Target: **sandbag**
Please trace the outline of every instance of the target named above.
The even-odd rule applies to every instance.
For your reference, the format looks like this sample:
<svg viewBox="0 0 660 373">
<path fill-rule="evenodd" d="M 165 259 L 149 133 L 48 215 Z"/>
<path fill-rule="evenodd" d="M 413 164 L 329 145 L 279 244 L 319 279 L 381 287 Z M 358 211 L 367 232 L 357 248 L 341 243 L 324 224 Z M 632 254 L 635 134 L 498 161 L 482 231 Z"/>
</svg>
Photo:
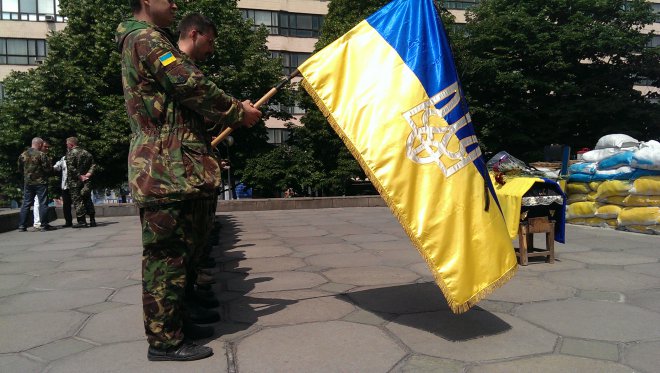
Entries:
<svg viewBox="0 0 660 373">
<path fill-rule="evenodd" d="M 597 191 L 599 186 L 602 182 L 603 181 L 593 181 L 588 183 L 589 186 L 592 191 Z"/>
<path fill-rule="evenodd" d="M 642 225 L 655 225 L 660 224 L 660 207 L 632 207 L 622 209 L 617 219 L 619 226 Z"/>
<path fill-rule="evenodd" d="M 652 170 L 660 170 L 660 144 L 656 141 L 652 140 L 652 141 L 642 143 L 639 148 L 634 154 L 631 161 L 631 165 L 636 168 Z"/>
<path fill-rule="evenodd" d="M 591 180 L 595 181 L 602 180 L 627 180 L 632 179 L 635 172 L 644 171 L 649 171 L 647 170 L 636 170 L 628 166 L 623 166 L 615 169 L 605 170 L 599 170 L 593 175 Z"/>
<path fill-rule="evenodd" d="M 616 220 L 619 214 L 622 209 L 622 207 L 617 205 L 599 205 L 596 210 L 595 215 L 596 217 L 604 219 L 612 219 Z"/>
<path fill-rule="evenodd" d="M 593 191 L 590 189 L 589 183 L 570 183 L 570 181 L 567 185 L 567 190 L 569 195 L 574 194 L 587 194 Z"/>
<path fill-rule="evenodd" d="M 624 202 L 626 197 L 628 196 L 608 196 L 610 197 L 598 198 L 597 200 L 599 203 L 604 204 L 612 205 L 625 206 Z"/>
<path fill-rule="evenodd" d="M 569 182 L 588 183 L 592 181 L 593 176 L 588 174 L 574 173 L 576 174 L 570 174 L 568 180 Z"/>
<path fill-rule="evenodd" d="M 617 219 L 606 219 L 595 217 L 590 218 L 579 218 L 567 219 L 566 222 L 570 224 L 584 225 L 589 226 L 596 227 L 613 228 L 617 228 Z"/>
<path fill-rule="evenodd" d="M 567 204 L 572 204 L 578 202 L 584 202 L 589 201 L 588 194 L 574 193 L 573 194 L 569 194 L 567 197 Z"/>
<path fill-rule="evenodd" d="M 634 207 L 660 207 L 660 195 L 654 195 L 656 196 L 648 195 L 633 195 L 631 194 L 625 198 L 623 202 L 625 206 Z"/>
<path fill-rule="evenodd" d="M 582 156 L 583 161 L 587 162 L 596 163 L 604 159 L 622 151 L 618 148 L 607 148 L 603 149 L 593 150 L 583 153 Z"/>
<path fill-rule="evenodd" d="M 630 136 L 623 134 L 609 134 L 611 135 L 606 135 L 600 138 L 596 144 L 595 149 L 614 148 L 621 148 L 635 146 L 640 142 Z"/>
<path fill-rule="evenodd" d="M 618 196 L 622 195 L 624 196 L 629 194 L 633 184 L 629 181 L 613 180 L 609 180 L 601 183 L 598 188 L 597 193 L 596 199 L 600 201 L 603 198 L 614 196 Z"/>
<path fill-rule="evenodd" d="M 630 166 L 633 158 L 634 152 L 632 151 L 624 151 L 611 156 L 606 158 L 602 160 L 597 163 L 597 169 L 600 170 L 616 169 L 620 167 L 626 166 Z"/>
<path fill-rule="evenodd" d="M 597 163 L 590 163 L 580 162 L 582 163 L 577 163 L 570 165 L 568 169 L 570 175 L 571 174 L 593 174 L 596 172 L 597 168 Z"/>
<path fill-rule="evenodd" d="M 630 191 L 631 194 L 644 195 L 660 195 L 660 176 L 645 176 L 634 180 L 632 188 Z"/>
<path fill-rule="evenodd" d="M 598 206 L 596 202 L 575 202 L 567 206 L 566 217 L 567 219 L 578 218 L 585 218 L 594 217 L 597 207 Z"/>
<path fill-rule="evenodd" d="M 642 225 L 630 225 L 625 227 L 625 230 L 628 231 L 637 233 L 652 234 L 660 234 L 660 225 L 650 225 L 646 226 Z"/>
</svg>

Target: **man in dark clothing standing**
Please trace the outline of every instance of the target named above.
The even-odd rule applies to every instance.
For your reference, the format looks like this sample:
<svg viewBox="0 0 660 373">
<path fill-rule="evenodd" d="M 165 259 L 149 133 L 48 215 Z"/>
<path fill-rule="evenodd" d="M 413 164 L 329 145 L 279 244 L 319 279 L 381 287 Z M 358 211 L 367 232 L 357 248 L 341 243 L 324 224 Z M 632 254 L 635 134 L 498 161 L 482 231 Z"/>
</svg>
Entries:
<svg viewBox="0 0 660 373">
<path fill-rule="evenodd" d="M 142 264 L 144 325 L 149 345 L 147 356 L 149 360 L 172 360 L 183 361 L 201 359 L 213 355 L 209 347 L 195 345 L 185 338 L 183 298 L 186 281 L 186 264 L 192 251 L 190 241 L 193 237 L 196 211 L 202 211 L 218 186 L 220 178 L 220 168 L 205 138 L 205 117 L 215 123 L 219 122 L 235 127 L 243 125 L 251 128 L 262 115 L 249 101 L 240 101 L 224 93 L 180 53 L 166 28 L 172 25 L 177 7 L 173 0 L 130 0 L 133 18 L 120 24 L 117 30 L 117 43 L 121 51 L 122 79 L 129 122 L 132 132 L 128 161 L 129 184 L 133 198 L 139 208 L 142 226 L 143 260 Z"/>
<path fill-rule="evenodd" d="M 87 151 L 78 146 L 78 139 L 75 137 L 70 137 L 66 139 L 67 153 L 65 157 L 67 170 L 67 184 L 75 210 L 78 223 L 73 225 L 74 228 L 87 228 L 86 215 L 90 217 L 90 227 L 96 227 L 94 204 L 91 199 L 91 188 L 90 179 L 93 175 L 96 166 L 92 155 Z"/>
<path fill-rule="evenodd" d="M 24 191 L 23 202 L 19 217 L 19 231 L 23 232 L 27 231 L 28 221 L 27 223 L 29 209 L 34 203 L 35 196 L 37 196 L 39 203 L 39 213 L 41 224 L 40 231 L 46 231 L 54 229 L 47 221 L 47 211 L 48 177 L 52 172 L 51 162 L 47 155 L 41 151 L 44 141 L 38 137 L 32 138 L 31 147 L 20 155 L 18 161 L 18 168 L 24 175 Z"/>
</svg>

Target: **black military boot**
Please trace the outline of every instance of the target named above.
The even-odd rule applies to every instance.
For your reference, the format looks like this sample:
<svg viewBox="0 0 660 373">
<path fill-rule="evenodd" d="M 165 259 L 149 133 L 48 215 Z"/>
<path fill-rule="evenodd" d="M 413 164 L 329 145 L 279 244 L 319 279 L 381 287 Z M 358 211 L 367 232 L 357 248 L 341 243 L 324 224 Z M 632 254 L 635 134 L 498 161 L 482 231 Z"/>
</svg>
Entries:
<svg viewBox="0 0 660 373">
<path fill-rule="evenodd" d="M 77 217 L 77 223 L 72 226 L 74 228 L 87 228 L 88 226 L 87 221 L 86 223 L 86 219 L 83 215 L 83 217 Z"/>
<path fill-rule="evenodd" d="M 97 222 L 96 224 L 95 218 L 94 216 L 90 216 L 90 221 L 89 226 L 92 227 L 97 227 Z"/>
</svg>

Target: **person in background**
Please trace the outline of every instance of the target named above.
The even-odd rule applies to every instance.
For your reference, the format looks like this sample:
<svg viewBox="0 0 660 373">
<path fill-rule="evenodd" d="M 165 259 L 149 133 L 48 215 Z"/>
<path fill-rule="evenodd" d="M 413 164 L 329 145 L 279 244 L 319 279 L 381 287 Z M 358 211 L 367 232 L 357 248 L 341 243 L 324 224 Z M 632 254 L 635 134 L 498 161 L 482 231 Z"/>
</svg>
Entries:
<svg viewBox="0 0 660 373">
<path fill-rule="evenodd" d="M 34 203 L 35 196 L 37 196 L 39 201 L 39 215 L 41 224 L 40 231 L 47 231 L 56 229 L 48 224 L 47 215 L 48 176 L 52 173 L 52 167 L 49 158 L 41 151 L 44 141 L 38 137 L 34 137 L 31 142 L 31 146 L 18 157 L 18 170 L 24 174 L 24 191 L 23 202 L 19 216 L 19 225 L 18 230 L 22 232 L 27 231 L 27 222 L 29 209 Z"/>
<path fill-rule="evenodd" d="M 95 215 L 95 211 L 91 196 L 92 193 L 90 180 L 94 173 L 96 167 L 92 154 L 78 146 L 78 139 L 75 137 L 70 137 L 66 139 L 67 153 L 65 157 L 67 168 L 67 186 L 70 192 L 72 201 L 76 212 L 77 224 L 73 225 L 74 228 L 87 228 L 86 214 L 90 217 L 90 221 L 89 226 L 96 227 Z"/>
<path fill-rule="evenodd" d="M 66 156 L 62 156 L 62 158 L 52 167 L 57 171 L 61 171 L 61 193 L 63 213 L 65 224 L 61 227 L 72 227 L 72 212 L 71 214 L 72 201 L 67 182 L 67 173 Z"/>
<path fill-rule="evenodd" d="M 39 200 L 38 196 L 35 196 L 34 200 L 33 211 L 33 226 L 36 230 L 41 228 L 40 207 Z M 48 153 L 50 146 L 49 144 L 45 139 L 40 150 L 45 154 L 48 156 Z"/>
</svg>

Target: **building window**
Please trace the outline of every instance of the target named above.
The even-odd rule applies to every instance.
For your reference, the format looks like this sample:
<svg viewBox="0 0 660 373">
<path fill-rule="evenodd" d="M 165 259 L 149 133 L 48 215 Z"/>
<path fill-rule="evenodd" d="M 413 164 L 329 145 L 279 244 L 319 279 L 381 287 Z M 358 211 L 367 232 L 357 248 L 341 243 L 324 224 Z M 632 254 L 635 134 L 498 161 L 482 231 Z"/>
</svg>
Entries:
<svg viewBox="0 0 660 373">
<path fill-rule="evenodd" d="M 297 103 L 293 105 L 295 106 L 287 106 L 280 104 L 272 104 L 268 106 L 273 110 L 283 111 L 289 114 L 294 115 L 300 115 L 305 114 L 305 110 L 297 105 Z"/>
<path fill-rule="evenodd" d="M 290 130 L 285 128 L 267 128 L 268 134 L 268 143 L 278 145 L 285 143 L 289 139 L 290 135 Z"/>
<path fill-rule="evenodd" d="M 5 20 L 36 21 L 52 21 L 63 22 L 65 21 L 63 17 L 59 15 L 60 11 L 59 0 L 0 0 L 0 19 Z"/>
<path fill-rule="evenodd" d="M 660 35 L 654 35 L 652 39 L 648 42 L 647 46 L 651 48 L 658 47 L 660 47 Z"/>
<path fill-rule="evenodd" d="M 303 63 L 307 59 L 312 55 L 309 53 L 285 52 L 281 51 L 271 51 L 271 56 L 274 58 L 281 58 L 283 65 L 283 75 L 289 75 Z"/>
<path fill-rule="evenodd" d="M 40 39 L 26 39 L 0 38 L 0 65 L 36 65 L 45 59 L 47 54 L 47 45 L 46 40 Z"/>
<path fill-rule="evenodd" d="M 319 15 L 269 11 L 262 10 L 242 9 L 241 12 L 244 19 L 251 19 L 255 25 L 265 25 L 271 35 L 275 35 L 301 37 L 318 37 L 323 20 L 323 16 Z"/>
<path fill-rule="evenodd" d="M 0 82 L 0 102 L 2 102 L 5 98 L 5 93 L 4 86 L 2 82 Z"/>
<path fill-rule="evenodd" d="M 457 9 L 461 10 L 468 9 L 480 3 L 480 0 L 462 0 L 460 1 L 445 1 L 444 4 L 447 9 Z"/>
</svg>

